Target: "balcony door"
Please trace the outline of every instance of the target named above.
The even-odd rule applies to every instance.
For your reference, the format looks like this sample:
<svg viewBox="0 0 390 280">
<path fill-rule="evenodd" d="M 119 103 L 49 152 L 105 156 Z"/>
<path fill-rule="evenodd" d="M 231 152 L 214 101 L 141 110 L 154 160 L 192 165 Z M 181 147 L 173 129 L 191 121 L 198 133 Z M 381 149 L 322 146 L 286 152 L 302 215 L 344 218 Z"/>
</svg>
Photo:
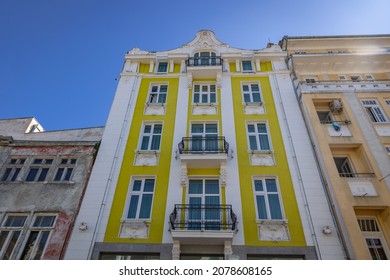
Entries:
<svg viewBox="0 0 390 280">
<path fill-rule="evenodd" d="M 191 150 L 194 152 L 218 152 L 218 128 L 216 123 L 200 123 L 196 124 L 191 124 L 191 135 L 192 141 Z"/>
<path fill-rule="evenodd" d="M 195 66 L 202 65 L 208 65 L 206 66 L 212 65 L 216 65 L 216 53 L 214 52 L 199 52 L 194 54 L 194 64 Z"/>
<path fill-rule="evenodd" d="M 188 216 L 188 228 L 194 230 L 220 230 L 221 226 L 220 191 L 219 180 L 213 179 L 189 179 L 188 196 L 189 207 Z"/>
</svg>

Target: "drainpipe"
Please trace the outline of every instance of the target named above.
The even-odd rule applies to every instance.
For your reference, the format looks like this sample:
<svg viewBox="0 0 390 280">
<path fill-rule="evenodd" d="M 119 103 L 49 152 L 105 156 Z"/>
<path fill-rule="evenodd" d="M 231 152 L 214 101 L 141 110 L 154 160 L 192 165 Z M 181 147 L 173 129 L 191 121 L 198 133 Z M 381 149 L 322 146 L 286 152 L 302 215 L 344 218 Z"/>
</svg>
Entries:
<svg viewBox="0 0 390 280">
<path fill-rule="evenodd" d="M 305 112 L 302 101 L 302 92 L 299 96 L 297 89 L 298 86 L 294 86 L 294 82 L 297 78 L 294 67 L 294 63 L 292 55 L 287 55 L 286 62 L 288 68 L 289 66 L 288 61 L 291 60 L 291 67 L 290 72 L 292 75 L 292 83 L 297 101 L 299 105 L 302 116 L 306 124 L 305 128 L 310 139 L 312 152 L 315 158 L 316 166 L 319 173 L 323 188 L 325 192 L 329 207 L 332 219 L 336 227 L 336 232 L 342 246 L 343 252 L 347 259 L 353 259 L 354 256 L 351 244 L 349 240 L 348 236 L 344 236 L 345 226 L 337 206 L 332 202 L 336 200 L 328 183 L 327 177 L 323 170 L 324 164 L 322 160 L 321 153 L 317 149 L 314 133 L 312 133 L 312 127 L 310 122 L 308 121 L 309 117 L 305 115 Z M 338 213 L 339 215 L 335 214 Z"/>
<path fill-rule="evenodd" d="M 101 222 L 103 213 L 105 209 L 109 189 L 111 188 L 112 179 L 113 175 L 116 165 L 119 154 L 120 147 L 124 137 L 124 132 L 128 126 L 129 114 L 132 103 L 132 99 L 133 99 L 138 82 L 139 78 L 140 77 L 136 76 L 134 81 L 126 111 L 124 120 L 122 124 L 120 135 L 117 143 L 113 161 L 111 167 L 106 185 L 103 196 L 103 199 L 99 209 L 98 218 L 96 222 L 95 227 L 88 254 L 87 259 L 91 259 L 98 232 L 98 228 L 100 227 Z"/>
</svg>

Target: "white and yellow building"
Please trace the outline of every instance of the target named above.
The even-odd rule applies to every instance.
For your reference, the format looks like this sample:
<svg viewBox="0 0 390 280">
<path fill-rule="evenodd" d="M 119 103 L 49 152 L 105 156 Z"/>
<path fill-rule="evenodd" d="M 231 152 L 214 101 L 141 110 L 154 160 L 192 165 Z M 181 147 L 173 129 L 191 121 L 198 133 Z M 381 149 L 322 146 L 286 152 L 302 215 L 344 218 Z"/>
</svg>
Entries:
<svg viewBox="0 0 390 280">
<path fill-rule="evenodd" d="M 297 97 L 310 134 L 329 197 L 335 213 L 348 258 L 353 259 L 390 259 L 390 253 L 390 131 L 390 35 L 369 35 L 367 36 L 340 36 L 284 37 L 280 44 L 283 50 L 288 52 L 288 66 L 291 71 Z"/>
<path fill-rule="evenodd" d="M 201 30 L 191 42 L 170 51 L 150 52 L 134 49 L 127 53 L 99 152 L 72 236 L 66 254 L 66 259 L 309 259 L 343 259 L 345 255 L 321 179 L 309 138 L 294 92 L 285 60 L 286 54 L 278 45 L 270 44 L 262 50 L 246 50 L 233 48 L 217 40 L 212 31 Z M 284 101 L 284 95 L 293 100 Z"/>
</svg>

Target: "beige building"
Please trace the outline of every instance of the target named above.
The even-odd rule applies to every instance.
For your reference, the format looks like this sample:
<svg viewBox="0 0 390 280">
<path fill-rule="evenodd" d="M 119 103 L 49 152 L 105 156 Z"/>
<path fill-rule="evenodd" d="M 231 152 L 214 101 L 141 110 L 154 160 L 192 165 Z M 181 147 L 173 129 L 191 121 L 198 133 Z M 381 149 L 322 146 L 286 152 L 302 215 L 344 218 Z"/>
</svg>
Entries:
<svg viewBox="0 0 390 280">
<path fill-rule="evenodd" d="M 390 259 L 390 253 L 390 105 L 390 35 L 368 35 L 362 36 L 291 37 L 285 36 L 279 43 L 283 50 L 288 52 L 287 62 L 296 91 L 296 96 L 304 116 L 323 178 L 325 188 L 329 196 L 340 231 L 349 259 Z"/>
</svg>

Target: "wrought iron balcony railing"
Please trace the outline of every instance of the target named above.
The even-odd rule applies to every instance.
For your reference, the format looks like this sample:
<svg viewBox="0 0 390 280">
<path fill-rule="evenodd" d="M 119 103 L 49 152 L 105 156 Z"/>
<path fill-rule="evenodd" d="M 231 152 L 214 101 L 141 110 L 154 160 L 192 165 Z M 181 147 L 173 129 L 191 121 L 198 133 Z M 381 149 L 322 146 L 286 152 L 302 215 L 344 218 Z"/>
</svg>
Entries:
<svg viewBox="0 0 390 280">
<path fill-rule="evenodd" d="M 237 217 L 233 211 L 231 205 L 214 204 L 176 204 L 173 211 L 170 215 L 170 224 L 171 230 L 203 230 L 226 231 L 236 231 Z"/>
<path fill-rule="evenodd" d="M 225 139 L 225 137 L 204 137 L 202 136 L 198 137 L 194 136 L 192 137 L 183 137 L 181 142 L 178 145 L 180 155 L 181 154 L 192 154 L 219 153 L 223 153 L 228 154 L 229 146 L 228 142 Z"/>
<path fill-rule="evenodd" d="M 220 56 L 216 56 L 214 57 L 189 57 L 186 61 L 186 65 L 191 67 L 195 67 L 214 66 L 221 66 L 223 62 L 223 61 Z"/>
</svg>

